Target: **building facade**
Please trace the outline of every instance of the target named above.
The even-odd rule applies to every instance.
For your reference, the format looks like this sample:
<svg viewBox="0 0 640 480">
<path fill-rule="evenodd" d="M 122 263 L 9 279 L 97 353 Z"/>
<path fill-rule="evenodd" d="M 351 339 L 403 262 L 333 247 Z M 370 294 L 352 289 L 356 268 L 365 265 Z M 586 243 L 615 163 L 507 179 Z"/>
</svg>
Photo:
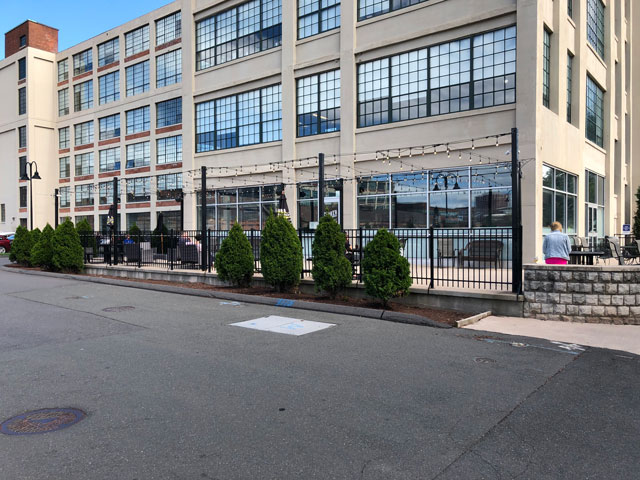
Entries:
<svg viewBox="0 0 640 480">
<path fill-rule="evenodd" d="M 104 228 L 115 185 L 120 187 L 120 226 L 154 229 L 160 212 L 169 228 L 180 228 L 180 197 L 184 206 L 184 228 L 198 228 L 205 207 L 207 228 L 227 229 L 237 220 L 247 229 L 260 229 L 270 209 L 277 209 L 284 192 L 294 225 L 313 229 L 318 219 L 318 155 L 325 154 L 325 207 L 347 228 L 423 228 L 432 225 L 443 229 L 511 226 L 511 128 L 519 129 L 525 262 L 540 258 L 542 239 L 552 221 L 561 221 L 570 235 L 597 236 L 620 233 L 633 214 L 633 195 L 640 182 L 640 166 L 634 167 L 633 147 L 640 141 L 631 113 L 640 107 L 631 87 L 640 74 L 634 55 L 633 23 L 640 24 L 640 9 L 628 0 L 342 0 L 255 0 L 249 1 L 179 0 L 59 53 L 56 30 L 30 21 L 7 33 L 5 59 L 0 62 L 0 126 L 2 231 L 27 223 L 32 208 L 35 227 L 54 222 L 54 191 L 58 190 L 60 218 L 88 219 L 96 229 Z M 41 180 L 20 181 L 26 161 L 36 161 Z M 200 195 L 201 167 L 207 167 L 207 194 Z M 33 187 L 33 202 L 26 200 L 30 183 Z"/>
</svg>

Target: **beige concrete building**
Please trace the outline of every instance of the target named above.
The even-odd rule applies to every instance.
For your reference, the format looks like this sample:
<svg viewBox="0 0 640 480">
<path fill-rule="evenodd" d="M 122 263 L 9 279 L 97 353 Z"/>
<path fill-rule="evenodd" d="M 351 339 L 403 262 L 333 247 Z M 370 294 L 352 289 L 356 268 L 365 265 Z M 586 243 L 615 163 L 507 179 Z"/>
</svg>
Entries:
<svg viewBox="0 0 640 480">
<path fill-rule="evenodd" d="M 523 190 L 524 262 L 540 256 L 543 236 L 552 220 L 560 220 L 571 235 L 598 236 L 621 233 L 633 213 L 633 193 L 640 183 L 640 166 L 634 166 L 633 148 L 640 140 L 637 128 L 633 130 L 632 111 L 640 106 L 631 89 L 640 72 L 633 53 L 640 45 L 632 35 L 634 22 L 640 25 L 640 9 L 629 0 L 329 0 L 321 5 L 308 0 L 179 0 L 66 50 L 57 52 L 57 31 L 30 21 L 8 33 L 6 57 L 0 64 L 0 150 L 3 156 L 0 174 L 0 230 L 12 230 L 33 212 L 35 227 L 54 222 L 54 190 L 60 190 L 60 217 L 88 218 L 97 229 L 105 226 L 116 176 L 121 190 L 121 225 L 154 228 L 160 211 L 171 228 L 179 228 L 178 191 L 184 194 L 184 228 L 199 227 L 201 166 L 207 167 L 207 227 L 226 230 L 237 219 L 248 229 L 258 229 L 284 191 L 295 226 L 312 229 L 317 221 L 318 153 L 325 153 L 327 186 L 325 205 L 346 227 L 437 228 L 511 227 L 510 130 L 518 127 Z M 33 202 L 26 201 L 29 182 L 20 179 L 20 157 L 36 162 L 42 180 L 33 180 Z"/>
</svg>

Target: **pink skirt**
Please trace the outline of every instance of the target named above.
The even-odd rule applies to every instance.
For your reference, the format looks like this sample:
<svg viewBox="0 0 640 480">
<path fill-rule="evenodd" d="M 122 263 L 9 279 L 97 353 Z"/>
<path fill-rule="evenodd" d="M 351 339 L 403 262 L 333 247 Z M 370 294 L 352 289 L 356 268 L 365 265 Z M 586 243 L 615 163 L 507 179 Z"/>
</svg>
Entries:
<svg viewBox="0 0 640 480">
<path fill-rule="evenodd" d="M 566 265 L 569 263 L 566 259 L 554 257 L 550 257 L 552 258 L 547 258 L 545 261 L 546 264 L 555 265 Z"/>
</svg>

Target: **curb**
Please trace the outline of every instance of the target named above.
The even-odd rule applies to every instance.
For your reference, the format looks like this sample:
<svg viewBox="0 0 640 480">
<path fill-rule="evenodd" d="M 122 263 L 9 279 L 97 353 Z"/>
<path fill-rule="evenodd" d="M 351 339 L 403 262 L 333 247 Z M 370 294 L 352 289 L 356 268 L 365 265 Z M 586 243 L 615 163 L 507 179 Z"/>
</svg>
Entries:
<svg viewBox="0 0 640 480">
<path fill-rule="evenodd" d="M 183 295 L 217 299 L 272 306 L 284 308 L 295 308 L 312 311 L 348 315 L 382 320 L 399 323 L 426 326 L 435 328 L 448 329 L 452 327 L 418 315 L 386 311 L 368 308 L 337 305 L 262 296 L 217 291 L 147 283 L 130 280 L 123 280 L 39 271 L 31 271 L 11 268 L 1 265 L 0 270 L 12 273 L 41 276 L 79 281 L 162 292 Z"/>
<path fill-rule="evenodd" d="M 488 317 L 492 315 L 492 311 L 488 311 L 457 321 L 457 328 L 462 328 L 476 323 L 483 319 Z"/>
</svg>

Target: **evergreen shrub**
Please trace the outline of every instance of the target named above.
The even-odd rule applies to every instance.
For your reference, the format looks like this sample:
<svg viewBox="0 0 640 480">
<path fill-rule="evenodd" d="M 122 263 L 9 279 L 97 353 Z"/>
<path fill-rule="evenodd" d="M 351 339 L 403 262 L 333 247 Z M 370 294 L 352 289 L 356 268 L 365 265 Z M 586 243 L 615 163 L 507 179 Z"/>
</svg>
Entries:
<svg viewBox="0 0 640 480">
<path fill-rule="evenodd" d="M 312 247 L 313 263 L 312 274 L 317 291 L 325 291 L 333 298 L 341 291 L 351 284 L 352 278 L 352 269 L 351 262 L 345 257 L 346 247 L 346 238 L 340 226 L 332 216 L 326 215 L 320 219 L 315 235 Z"/>
<path fill-rule="evenodd" d="M 235 223 L 222 243 L 218 252 L 215 257 L 215 268 L 221 280 L 228 282 L 236 286 L 245 287 L 250 286 L 254 270 L 254 257 L 252 247 L 241 226 L 237 223 Z"/>
<path fill-rule="evenodd" d="M 53 234 L 52 245 L 53 254 L 52 261 L 52 266 L 54 270 L 68 272 L 79 272 L 83 270 L 84 266 L 84 253 L 79 236 L 72 222 L 68 220 L 58 226 Z"/>
<path fill-rule="evenodd" d="M 272 212 L 266 222 L 262 235 L 260 253 L 261 271 L 266 283 L 274 287 L 281 292 L 298 286 L 301 276 L 303 264 L 302 247 L 296 231 L 289 220 L 282 215 L 277 215 Z"/>
<path fill-rule="evenodd" d="M 17 263 L 24 266 L 31 266 L 30 259 L 32 244 L 32 235 L 26 227 L 18 226 L 16 230 L 15 236 L 11 246 L 10 257 L 10 261 Z"/>
<path fill-rule="evenodd" d="M 93 229 L 87 220 L 84 219 L 77 223 L 76 228 L 78 234 L 79 234 L 82 247 L 85 248 L 92 248 L 95 253 L 97 244 Z"/>
<path fill-rule="evenodd" d="M 47 270 L 52 270 L 53 266 L 52 262 L 53 256 L 53 249 L 52 242 L 54 234 L 54 229 L 47 223 L 38 240 L 33 246 L 31 252 L 31 260 L 33 265 L 38 266 Z"/>
</svg>

